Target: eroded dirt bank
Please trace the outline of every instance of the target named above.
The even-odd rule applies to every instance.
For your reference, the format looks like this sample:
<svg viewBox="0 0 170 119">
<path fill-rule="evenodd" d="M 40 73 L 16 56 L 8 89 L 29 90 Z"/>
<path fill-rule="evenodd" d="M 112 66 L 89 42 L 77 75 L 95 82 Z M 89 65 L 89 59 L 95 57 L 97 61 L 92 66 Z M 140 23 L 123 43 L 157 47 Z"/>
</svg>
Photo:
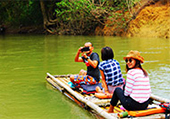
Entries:
<svg viewBox="0 0 170 119">
<path fill-rule="evenodd" d="M 136 18 L 129 23 L 127 31 L 120 32 L 119 34 L 114 34 L 117 35 L 131 37 L 157 37 L 166 38 L 170 38 L 170 2 L 167 2 L 165 3 L 161 1 L 160 1 L 156 3 L 145 7 L 145 8 L 140 11 Z M 115 35 L 113 34 L 117 32 L 116 31 L 115 26 L 111 27 L 106 27 L 106 25 L 103 29 L 99 28 L 96 29 L 96 35 Z M 111 21 L 106 21 L 109 22 Z"/>
<path fill-rule="evenodd" d="M 164 5 L 163 6 L 160 2 L 158 3 L 144 8 L 138 15 L 135 20 L 132 20 L 129 25 L 128 32 L 127 30 L 126 36 L 132 37 L 130 36 L 141 37 L 157 37 L 170 38 L 170 6 L 168 4 Z"/>
</svg>

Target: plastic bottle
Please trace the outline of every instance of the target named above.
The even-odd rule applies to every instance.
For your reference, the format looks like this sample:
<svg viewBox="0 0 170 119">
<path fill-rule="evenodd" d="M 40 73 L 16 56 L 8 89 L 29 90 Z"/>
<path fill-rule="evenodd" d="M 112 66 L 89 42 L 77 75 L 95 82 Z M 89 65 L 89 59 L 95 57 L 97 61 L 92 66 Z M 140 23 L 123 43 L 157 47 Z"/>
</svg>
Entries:
<svg viewBox="0 0 170 119">
<path fill-rule="evenodd" d="M 124 117 L 128 116 L 128 112 L 127 111 L 123 111 L 125 112 L 118 113 L 119 118 L 120 117 Z"/>
</svg>

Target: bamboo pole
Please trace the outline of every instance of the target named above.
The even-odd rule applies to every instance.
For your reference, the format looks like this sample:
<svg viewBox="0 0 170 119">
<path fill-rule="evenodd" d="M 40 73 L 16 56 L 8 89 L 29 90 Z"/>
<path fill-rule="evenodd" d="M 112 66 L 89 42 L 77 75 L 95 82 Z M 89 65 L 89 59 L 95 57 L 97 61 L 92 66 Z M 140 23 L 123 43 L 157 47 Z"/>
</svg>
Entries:
<svg viewBox="0 0 170 119">
<path fill-rule="evenodd" d="M 111 99 L 101 99 L 103 100 L 96 98 L 91 98 L 90 96 L 86 95 L 85 94 L 85 98 L 90 101 L 98 105 L 99 106 L 105 106 L 111 103 L 110 102 Z M 59 76 L 56 77 L 54 76 L 56 78 L 65 84 L 68 85 L 67 83 L 69 82 L 66 80 L 70 80 L 64 77 L 62 78 Z M 56 81 L 52 79 L 53 81 L 57 83 Z M 83 95 L 81 95 L 78 93 L 81 97 Z M 63 75 L 62 74 L 62 76 L 63 76 Z M 81 89 L 81 88 L 80 87 L 80 89 Z"/>
<path fill-rule="evenodd" d="M 83 104 L 78 100 L 77 100 L 72 96 L 63 90 L 65 89 L 61 87 L 52 80 L 49 78 L 45 79 L 54 87 L 58 89 L 60 92 L 64 93 L 64 95 L 65 95 L 69 98 L 74 101 L 79 105 L 83 107 Z"/>
<path fill-rule="evenodd" d="M 56 81 L 57 80 L 61 82 L 62 83 L 69 87 L 68 84 L 69 83 L 65 81 L 63 77 L 62 79 L 61 77 L 59 78 L 54 78 L 56 79 L 55 81 L 54 79 L 50 79 L 52 80 L 57 84 L 59 83 Z M 80 97 L 84 97 L 79 93 L 78 94 L 76 90 L 77 95 L 82 96 Z M 70 87 L 70 89 L 71 89 L 71 88 Z"/>
<path fill-rule="evenodd" d="M 46 80 L 54 87 L 57 88 L 61 93 L 64 89 L 59 86 L 57 85 L 59 84 L 54 83 L 51 79 L 47 78 Z"/>
<path fill-rule="evenodd" d="M 61 85 L 60 86 L 65 88 L 69 93 L 73 95 L 79 100 L 87 105 L 97 112 L 99 114 L 105 118 L 108 119 L 115 119 L 113 118 L 117 119 L 117 116 L 116 115 L 112 115 L 108 113 L 102 109 L 97 105 L 86 99 L 78 95 L 77 92 L 73 91 L 71 88 L 55 78 L 54 76 L 49 73 L 46 74 L 49 76 L 59 84 L 57 85 Z"/>
<path fill-rule="evenodd" d="M 170 100 L 168 99 L 167 99 L 154 95 L 155 94 L 151 94 L 150 98 L 156 101 L 164 103 L 165 102 L 170 102 Z M 53 77 L 59 78 L 69 78 L 70 75 L 69 74 L 67 75 L 56 75 Z M 97 104 L 100 104 L 100 101 L 96 101 L 98 100 L 94 101 L 94 102 L 92 100 L 92 102 Z M 101 101 L 101 103 L 107 102 L 105 103 L 109 102 L 107 101 L 109 100 L 105 101 Z M 69 79 L 67 79 L 67 80 L 68 80 Z"/>
<path fill-rule="evenodd" d="M 164 103 L 165 102 L 169 102 L 170 104 L 170 100 L 168 99 L 163 98 L 155 95 L 153 94 L 151 94 L 150 98 L 156 100 L 156 101 Z"/>
<path fill-rule="evenodd" d="M 103 106 L 110 105 L 110 99 L 108 100 L 92 100 L 90 101 L 98 105 Z"/>
</svg>

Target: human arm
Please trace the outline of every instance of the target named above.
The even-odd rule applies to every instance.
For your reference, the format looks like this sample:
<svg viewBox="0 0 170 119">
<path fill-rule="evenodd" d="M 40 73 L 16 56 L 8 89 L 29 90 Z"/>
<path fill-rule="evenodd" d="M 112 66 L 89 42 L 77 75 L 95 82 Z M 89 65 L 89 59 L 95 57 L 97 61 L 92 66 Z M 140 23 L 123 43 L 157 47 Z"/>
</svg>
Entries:
<svg viewBox="0 0 170 119">
<path fill-rule="evenodd" d="M 80 47 L 77 52 L 75 58 L 75 62 L 83 62 L 83 60 L 80 56 L 79 58 L 80 53 L 83 53 L 81 51 L 82 47 Z"/>
<path fill-rule="evenodd" d="M 126 96 L 130 96 L 130 95 L 132 92 L 135 80 L 134 77 L 131 72 L 128 72 L 127 74 L 127 78 L 126 82 L 124 95 Z"/>
<path fill-rule="evenodd" d="M 96 68 L 97 67 L 99 62 L 97 58 L 98 58 L 98 56 L 94 56 L 97 54 L 92 55 L 95 57 L 91 59 L 90 60 L 90 56 L 89 58 L 84 52 L 82 55 L 86 60 L 87 58 L 88 63 L 94 68 Z"/>
<path fill-rule="evenodd" d="M 98 61 L 97 60 L 93 60 L 93 62 L 89 57 L 87 60 L 92 67 L 95 68 L 97 67 L 98 63 Z"/>
<path fill-rule="evenodd" d="M 106 84 L 104 72 L 101 70 L 100 69 L 100 73 L 102 78 L 102 87 L 104 88 L 105 92 L 105 93 L 109 93 L 107 84 Z"/>
</svg>

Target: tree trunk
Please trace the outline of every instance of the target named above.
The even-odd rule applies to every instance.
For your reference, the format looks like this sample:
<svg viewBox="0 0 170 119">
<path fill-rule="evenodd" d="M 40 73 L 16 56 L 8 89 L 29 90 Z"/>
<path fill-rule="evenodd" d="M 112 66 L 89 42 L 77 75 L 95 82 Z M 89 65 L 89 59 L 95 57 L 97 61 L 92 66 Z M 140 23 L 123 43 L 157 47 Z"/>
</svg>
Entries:
<svg viewBox="0 0 170 119">
<path fill-rule="evenodd" d="M 52 34 L 55 34 L 53 33 L 55 32 L 48 28 L 49 25 L 53 25 L 54 23 L 49 22 L 49 19 L 47 13 L 46 14 L 47 11 L 44 3 L 43 0 L 40 0 L 40 4 L 43 17 L 43 21 L 44 25 L 43 24 L 44 28 L 45 29 L 47 29 L 45 30 Z"/>
<path fill-rule="evenodd" d="M 43 17 L 44 27 L 45 29 L 46 27 L 47 22 L 48 24 L 48 20 L 45 7 L 43 0 L 40 0 L 40 4 Z"/>
</svg>

